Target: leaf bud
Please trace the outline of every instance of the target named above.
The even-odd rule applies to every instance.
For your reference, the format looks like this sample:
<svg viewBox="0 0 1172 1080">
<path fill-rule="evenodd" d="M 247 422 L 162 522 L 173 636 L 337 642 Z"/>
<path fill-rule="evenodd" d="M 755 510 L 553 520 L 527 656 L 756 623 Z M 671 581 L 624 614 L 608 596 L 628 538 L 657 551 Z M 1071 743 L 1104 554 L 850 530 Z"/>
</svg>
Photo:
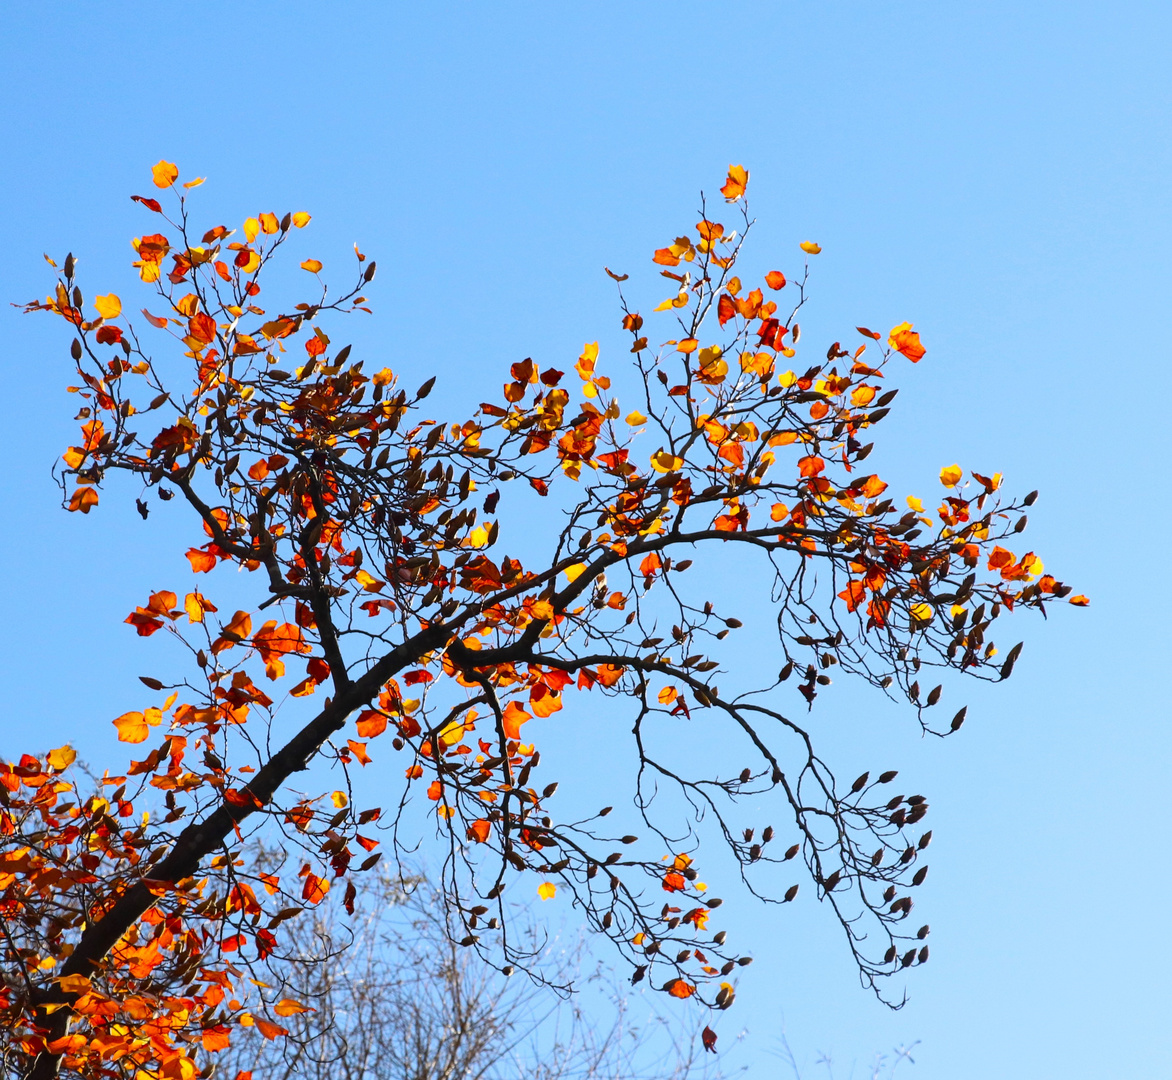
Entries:
<svg viewBox="0 0 1172 1080">
<path fill-rule="evenodd" d="M 366 268 L 363 275 L 363 281 L 368 283 L 374 278 L 376 270 L 376 262 L 372 261 Z"/>
<path fill-rule="evenodd" d="M 637 836 L 633 835 L 626 835 L 621 838 L 621 842 L 624 844 L 631 844 L 637 841 Z"/>
<path fill-rule="evenodd" d="M 1039 493 L 1036 489 L 1027 494 L 1023 500 L 1023 504 L 1028 507 L 1033 505 L 1037 498 Z"/>
<path fill-rule="evenodd" d="M 928 936 L 930 932 L 930 928 L 928 924 L 926 924 L 917 931 L 916 937 L 921 940 L 922 940 Z"/>
<path fill-rule="evenodd" d="M 713 943 L 718 946 L 722 946 L 727 938 L 727 931 L 723 930 L 714 935 Z"/>
<path fill-rule="evenodd" d="M 71 356 L 75 361 L 79 361 L 82 357 L 83 353 L 81 342 L 75 338 L 70 346 Z"/>
<path fill-rule="evenodd" d="M 787 889 L 785 893 L 783 902 L 790 902 L 794 900 L 799 891 L 799 884 L 794 884 Z"/>
<path fill-rule="evenodd" d="M 891 782 L 898 774 L 896 770 L 891 770 L 885 772 L 880 775 L 878 782 L 884 784 Z"/>
<path fill-rule="evenodd" d="M 851 793 L 857 793 L 865 787 L 869 778 L 869 772 L 865 772 L 855 780 L 851 787 Z"/>
<path fill-rule="evenodd" d="M 786 861 L 792 860 L 798 853 L 800 849 L 800 845 L 795 843 L 785 853 L 783 859 Z"/>
</svg>

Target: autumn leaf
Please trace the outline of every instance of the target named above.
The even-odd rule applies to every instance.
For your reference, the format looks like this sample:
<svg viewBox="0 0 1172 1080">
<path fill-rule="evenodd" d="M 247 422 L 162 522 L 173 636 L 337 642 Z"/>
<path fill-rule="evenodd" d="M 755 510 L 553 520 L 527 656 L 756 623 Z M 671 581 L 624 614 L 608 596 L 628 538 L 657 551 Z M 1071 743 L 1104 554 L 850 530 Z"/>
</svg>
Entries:
<svg viewBox="0 0 1172 1080">
<path fill-rule="evenodd" d="M 691 997 L 696 991 L 696 987 L 686 982 L 685 980 L 677 978 L 669 983 L 665 988 L 671 996 L 681 999 L 685 999 Z"/>
<path fill-rule="evenodd" d="M 470 824 L 467 830 L 467 838 L 478 843 L 483 843 L 487 842 L 491 829 L 490 823 L 485 819 L 478 819 Z"/>
<path fill-rule="evenodd" d="M 804 241 L 800 243 L 800 247 L 803 252 L 814 255 L 819 254 L 822 250 L 820 246 L 816 243 L 808 241 Z"/>
<path fill-rule="evenodd" d="M 63 771 L 76 760 L 77 756 L 76 752 L 70 745 L 66 745 L 49 752 L 46 759 L 49 766 L 59 771 Z"/>
<path fill-rule="evenodd" d="M 149 737 L 150 727 L 158 725 L 161 721 L 162 715 L 160 709 L 155 708 L 140 712 L 128 712 L 112 721 L 118 732 L 119 741 L 131 743 L 141 743 Z"/>
<path fill-rule="evenodd" d="M 781 290 L 786 284 L 786 278 L 782 272 L 774 269 L 765 275 L 765 281 L 769 288 L 775 290 Z"/>
<path fill-rule="evenodd" d="M 307 259 L 300 264 L 301 268 L 311 273 L 317 274 L 322 268 L 322 264 L 319 260 L 313 259 Z"/>
<path fill-rule="evenodd" d="M 311 215 L 305 212 L 297 212 L 292 215 L 292 224 L 299 229 L 305 227 L 311 219 Z"/>
<path fill-rule="evenodd" d="M 952 488 L 956 486 L 962 478 L 963 472 L 959 465 L 954 465 L 942 468 L 939 475 L 940 481 L 945 487 Z"/>
<path fill-rule="evenodd" d="M 94 306 L 102 318 L 108 320 L 116 318 L 121 314 L 122 306 L 118 296 L 112 293 L 107 295 L 97 295 L 94 299 Z"/>
<path fill-rule="evenodd" d="M 502 713 L 502 723 L 506 738 L 515 740 L 520 738 L 520 726 L 531 719 L 531 714 L 527 712 L 515 701 L 510 701 Z"/>
<path fill-rule="evenodd" d="M 921 344 L 919 334 L 913 331 L 911 323 L 904 322 L 892 329 L 888 339 L 888 344 L 913 362 L 918 362 L 925 354 L 926 350 Z"/>
<path fill-rule="evenodd" d="M 179 174 L 177 166 L 161 159 L 152 169 L 152 178 L 155 186 L 161 189 L 166 189 L 173 185 Z"/>
<path fill-rule="evenodd" d="M 99 502 L 99 496 L 94 488 L 86 486 L 76 488 L 69 500 L 68 509 L 72 511 L 80 511 L 87 515 L 89 510 Z"/>
<path fill-rule="evenodd" d="M 537 892 L 538 895 L 543 902 L 552 898 L 556 895 L 556 885 L 551 882 L 544 882 L 539 885 Z"/>
<path fill-rule="evenodd" d="M 306 1005 L 289 998 L 284 998 L 279 1001 L 273 1006 L 273 1010 L 278 1016 L 285 1017 L 317 1010 Z"/>
<path fill-rule="evenodd" d="M 749 177 L 748 171 L 742 165 L 729 165 L 727 182 L 720 189 L 727 202 L 735 202 L 745 194 Z"/>
</svg>

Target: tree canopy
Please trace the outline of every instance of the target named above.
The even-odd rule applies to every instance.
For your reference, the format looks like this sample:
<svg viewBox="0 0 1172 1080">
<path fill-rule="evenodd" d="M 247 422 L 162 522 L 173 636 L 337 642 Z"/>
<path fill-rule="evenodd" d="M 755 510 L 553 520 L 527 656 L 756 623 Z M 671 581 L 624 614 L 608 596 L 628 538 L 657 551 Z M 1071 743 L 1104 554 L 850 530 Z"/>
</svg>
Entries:
<svg viewBox="0 0 1172 1080">
<path fill-rule="evenodd" d="M 654 988 L 723 1009 L 733 1004 L 737 964 L 700 871 L 710 844 L 722 842 L 755 892 L 784 904 L 800 886 L 764 887 L 750 867 L 794 862 L 837 916 L 867 986 L 929 958 L 910 892 L 925 879 L 926 799 L 891 794 L 892 771 L 838 779 L 802 717 L 837 668 L 910 705 L 925 733 L 955 733 L 965 713 L 940 710 L 934 668 L 993 682 L 1009 677 L 1021 649 L 995 646 L 993 624 L 1013 611 L 1085 603 L 1018 542 L 1035 495 L 1005 495 L 999 474 L 942 468 L 940 506 L 898 501 L 864 464 L 896 394 L 889 379 L 927 351 L 910 322 L 882 334 L 863 327 L 798 359 L 813 242 L 792 281 L 780 269 L 743 283 L 736 269 L 750 228 L 744 167 L 730 166 L 719 214 L 703 203 L 699 222 L 652 255 L 670 295 L 646 317 L 629 307 L 614 272 L 630 356 L 607 361 L 593 342 L 565 370 L 520 359 L 466 419 L 433 420 L 426 404 L 438 370 L 419 385 L 336 344 L 344 314 L 366 311 L 376 265 L 357 249 L 353 284 L 338 295 L 324 285 L 320 260 L 304 258 L 301 300 L 272 268 L 311 215 L 259 213 L 237 229 L 197 226 L 176 166 L 162 161 L 152 170 L 158 197 L 133 195 L 158 228 L 134 240 L 137 273 L 153 298 L 132 318 L 113 291 L 86 300 L 69 255 L 48 298 L 25 305 L 69 324 L 81 431 L 57 470 L 67 509 L 87 514 L 99 507 L 99 489 L 135 499 L 140 515 L 184 509 L 192 525 L 189 567 L 208 582 L 189 592 L 155 591 L 126 617 L 138 635 L 173 634 L 189 661 L 181 681 L 143 677 L 149 695 L 113 721 L 119 740 L 143 749 L 87 787 L 69 745 L 1 767 L 0 907 L 5 923 L 0 1009 L 8 1067 L 27 1076 L 134 1074 L 192 1080 L 244 1025 L 281 1039 L 284 1019 L 308 1007 L 248 982 L 254 966 L 281 948 L 282 923 L 338 894 L 348 909 L 383 851 L 419 839 L 410 807 L 427 804 L 446 851 L 441 884 L 461 944 L 504 971 L 529 964 L 531 953 L 509 934 L 504 888 L 520 877 L 543 898 L 560 891 Z M 598 697 L 630 710 L 631 740 L 608 751 L 638 775 L 632 801 L 582 818 L 558 814 L 558 782 L 589 784 L 542 769 L 539 717 L 579 725 Z M 776 623 L 779 668 L 734 689 L 721 672 L 742 624 L 710 596 L 712 559 L 736 549 Z M 679 746 L 687 737 L 741 746 L 753 763 L 737 774 L 697 773 Z M 250 863 L 244 839 L 260 826 L 283 830 L 294 856 L 275 873 Z M 403 779 L 390 808 L 355 806 L 350 778 L 357 767 Z M 759 831 L 737 821 L 742 800 L 769 794 L 777 822 Z M 328 764 L 335 790 L 298 797 L 289 781 Z M 242 587 L 252 591 L 246 608 L 224 603 Z M 706 824 L 678 821 L 679 799 Z"/>
</svg>

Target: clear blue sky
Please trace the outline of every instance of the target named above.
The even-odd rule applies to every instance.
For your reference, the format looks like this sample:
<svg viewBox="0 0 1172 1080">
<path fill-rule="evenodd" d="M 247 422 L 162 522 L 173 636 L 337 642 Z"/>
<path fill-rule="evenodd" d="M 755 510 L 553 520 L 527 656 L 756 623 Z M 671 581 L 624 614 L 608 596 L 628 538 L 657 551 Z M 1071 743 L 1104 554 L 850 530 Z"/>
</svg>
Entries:
<svg viewBox="0 0 1172 1080">
<path fill-rule="evenodd" d="M 437 368 L 459 388 L 525 356 L 571 364 L 583 341 L 614 336 L 615 298 L 601 266 L 648 272 L 647 254 L 692 222 L 699 188 L 716 189 L 730 161 L 749 166 L 758 258 L 794 267 L 799 239 L 822 244 L 807 331 L 829 342 L 855 325 L 916 321 L 930 354 L 906 379 L 887 437 L 887 468 L 922 495 L 942 464 L 1002 469 L 1017 491 L 1040 488 L 1029 544 L 1093 606 L 1021 626 L 1028 646 L 1013 681 L 975 701 L 961 738 L 925 746 L 909 724 L 845 690 L 820 704 L 819 722 L 844 757 L 876 747 L 933 801 L 932 875 L 918 903 L 933 924 L 933 960 L 908 983 L 912 1003 L 894 1015 L 858 989 L 829 917 L 808 899 L 781 916 L 730 900 L 736 932 L 758 955 L 720 1032 L 758 1077 L 779 1075 L 772 1049 L 783 1018 L 799 1059 L 831 1049 L 845 1077 L 854 1058 L 918 1037 L 918 1080 L 1145 1078 L 1172 1075 L 1170 951 L 1168 626 L 1162 546 L 1168 531 L 1168 337 L 1171 9 L 1163 3 L 1049 2 L 399 4 L 219 3 L 153 4 L 5 4 L 0 46 L 5 301 L 44 295 L 50 282 L 40 253 L 81 255 L 88 290 L 134 295 L 128 238 L 143 232 L 143 213 L 128 201 L 160 157 L 210 179 L 198 195 L 209 219 L 236 221 L 263 208 L 311 210 L 319 258 L 337 265 L 355 239 L 380 261 L 373 320 L 354 330 L 356 346 L 422 378 Z M 106 507 L 85 519 L 59 511 L 47 470 L 72 436 L 68 359 L 59 325 L 4 313 L 0 429 L 5 617 L 0 622 L 4 751 L 73 742 L 99 765 L 116 753 L 108 720 L 136 703 L 135 676 L 152 660 L 120 620 L 147 590 L 183 582 L 168 529 Z"/>
</svg>

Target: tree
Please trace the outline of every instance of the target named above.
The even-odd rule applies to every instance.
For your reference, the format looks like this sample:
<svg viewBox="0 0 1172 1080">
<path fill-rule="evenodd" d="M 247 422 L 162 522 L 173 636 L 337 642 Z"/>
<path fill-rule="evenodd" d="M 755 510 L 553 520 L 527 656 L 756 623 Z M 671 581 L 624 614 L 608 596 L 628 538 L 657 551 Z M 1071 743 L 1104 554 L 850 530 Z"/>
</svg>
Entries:
<svg viewBox="0 0 1172 1080">
<path fill-rule="evenodd" d="M 335 905 L 319 904 L 310 917 L 291 920 L 283 936 L 282 955 L 268 958 L 265 979 L 312 1008 L 289 1019 L 290 1037 L 272 1041 L 248 1034 L 216 1057 L 217 1075 L 233 1077 L 244 1071 L 258 1080 L 502 1080 L 511 1077 L 535 1077 L 545 1080 L 585 1080 L 590 1077 L 700 1078 L 721 1075 L 677 1014 L 637 1015 L 639 1008 L 603 971 L 582 975 L 582 939 L 561 940 L 525 914 L 518 916 L 520 928 L 551 961 L 557 980 L 590 986 L 601 1000 L 584 1007 L 582 996 L 552 995 L 530 980 L 506 978 L 452 941 L 442 898 L 423 876 L 400 877 L 382 871 L 365 884 L 353 916 L 344 916 Z"/>
<path fill-rule="evenodd" d="M 320 282 L 321 262 L 307 257 L 311 298 L 258 305 L 262 279 L 310 215 L 261 213 L 234 231 L 194 228 L 176 166 L 160 161 L 152 178 L 172 202 L 132 197 L 167 224 L 135 240 L 137 270 L 156 297 L 137 326 L 111 292 L 86 305 L 70 255 L 49 298 L 25 307 L 61 316 L 72 329 L 82 432 L 59 471 L 66 507 L 89 514 L 102 486 L 124 476 L 140 486 L 139 513 L 175 499 L 204 531 L 186 558 L 225 594 L 239 587 L 215 572 L 222 564 L 251 572 L 252 600 L 229 615 L 202 591 L 154 593 L 126 619 L 144 637 L 164 629 L 189 651 L 188 675 L 171 683 L 143 678 L 160 700 L 113 720 L 122 742 L 163 738 L 108 783 L 110 793 L 74 801 L 68 746 L 9 766 L 4 775 L 5 992 L 0 1005 L 9 1050 L 40 1080 L 64 1067 L 91 1077 L 133 1070 L 187 1080 L 244 1025 L 277 1039 L 302 1005 L 248 988 L 246 970 L 276 950 L 281 923 L 337 886 L 350 909 L 383 835 L 398 844 L 418 792 L 430 802 L 447 851 L 441 883 L 462 944 L 506 971 L 533 959 L 509 933 L 502 892 L 516 875 L 538 874 L 542 898 L 566 890 L 586 921 L 659 990 L 727 1009 L 739 958 L 708 925 L 718 904 L 698 881 L 698 834 L 658 815 L 655 790 L 669 786 L 721 836 L 740 869 L 801 858 L 820 896 L 833 908 L 866 984 L 928 959 L 908 890 L 924 881 L 925 799 L 888 795 L 893 770 L 841 784 L 776 691 L 791 676 L 809 706 L 835 666 L 912 703 L 924 731 L 945 736 L 965 719 L 931 721 L 943 687 L 921 688 L 932 667 L 994 681 L 1010 675 L 1021 645 L 1001 655 L 990 638 L 994 620 L 1019 608 L 1041 610 L 1070 593 L 1033 555 L 1007 549 L 1035 496 L 1002 497 L 999 477 L 945 467 L 937 523 L 915 499 L 901 515 L 882 480 L 861 467 L 896 391 L 881 388 L 896 363 L 920 361 L 926 350 L 908 322 L 807 363 L 796 362 L 809 265 L 791 285 L 777 269 L 751 290 L 734 274 L 749 227 L 745 169 L 732 166 L 722 192 L 740 227 L 728 230 L 703 208 L 694 232 L 653 253 L 673 292 L 655 311 L 658 338 L 618 292 L 633 359 L 625 376 L 640 405 L 623 417 L 596 344 L 586 344 L 571 376 L 527 359 L 511 365 L 508 382 L 462 422 L 435 422 L 422 412 L 434 374 L 413 393 L 330 341 L 338 316 L 365 307 L 376 265 L 359 252 L 355 285 L 336 298 Z M 563 820 L 525 723 L 601 696 L 629 704 L 634 717 L 630 757 L 639 769 L 633 817 L 651 836 L 640 845 L 620 812 Z M 732 544 L 770 584 L 782 670 L 730 694 L 716 686 L 723 640 L 742 624 L 703 596 L 705 565 Z M 694 775 L 678 763 L 685 721 L 699 710 L 757 761 L 737 774 Z M 279 827 L 306 852 L 297 875 L 262 873 L 239 856 L 246 829 Z M 392 813 L 350 804 L 351 769 L 406 770 L 405 796 Z M 774 792 L 784 842 L 736 824 L 739 801 Z M 284 712 L 301 712 L 294 735 L 277 734 L 268 689 L 304 661 Z M 333 794 L 296 796 L 289 781 L 329 764 L 342 778 Z M 562 515 L 522 513 L 530 492 Z M 163 800 L 149 820 L 138 812 L 146 797 Z M 545 547 L 523 561 L 504 546 Z"/>
</svg>

